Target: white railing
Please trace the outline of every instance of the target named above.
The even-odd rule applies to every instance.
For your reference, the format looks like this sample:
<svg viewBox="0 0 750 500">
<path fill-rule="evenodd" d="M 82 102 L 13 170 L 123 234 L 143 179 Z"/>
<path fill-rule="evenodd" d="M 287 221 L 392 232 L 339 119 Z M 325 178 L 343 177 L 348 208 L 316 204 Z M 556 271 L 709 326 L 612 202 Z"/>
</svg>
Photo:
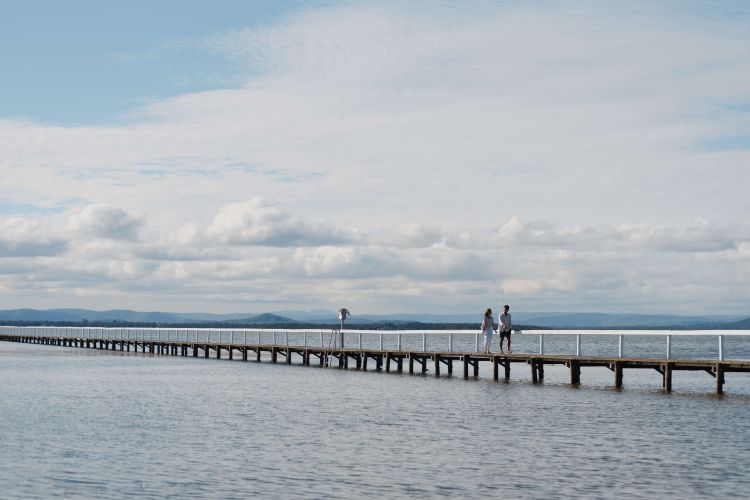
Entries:
<svg viewBox="0 0 750 500">
<path fill-rule="evenodd" d="M 245 344 L 266 344 L 290 346 L 301 346 L 340 347 L 341 339 L 338 329 L 227 329 L 205 328 L 131 328 L 25 326 L 0 326 L 0 334 L 31 336 L 47 336 L 109 340 L 154 341 L 179 341 L 200 343 Z M 397 330 L 387 331 L 346 329 L 343 341 L 345 346 L 355 346 L 360 349 L 366 346 L 383 350 L 391 347 L 396 350 L 466 352 L 471 351 L 480 352 L 482 334 L 476 330 Z M 689 336 L 714 336 L 718 338 L 719 359 L 724 360 L 724 336 L 750 336 L 750 330 L 527 330 L 514 332 L 514 336 L 520 334 L 524 337 L 537 335 L 539 339 L 539 354 L 545 354 L 544 343 L 545 336 L 575 336 L 575 355 L 582 355 L 582 336 L 618 336 L 618 357 L 624 357 L 624 338 L 631 336 L 660 336 L 666 338 L 666 359 L 672 358 L 672 337 Z"/>
<path fill-rule="evenodd" d="M 618 336 L 618 357 L 624 357 L 624 337 L 629 336 L 661 336 L 666 338 L 666 359 L 672 359 L 672 336 L 713 336 L 718 337 L 718 353 L 719 360 L 724 360 L 724 336 L 750 336 L 750 330 L 526 330 L 522 333 L 529 335 L 539 335 L 539 353 L 544 355 L 544 335 L 576 335 L 576 355 L 580 356 L 582 352 L 581 347 L 581 337 L 588 335 Z"/>
<path fill-rule="evenodd" d="M 66 338 L 86 338 L 102 340 L 158 341 L 180 341 L 200 343 L 223 343 L 237 345 L 252 343 L 290 346 L 299 346 L 342 347 L 338 329 L 232 329 L 198 328 L 74 327 L 26 326 L 0 326 L 0 334 L 7 334 L 29 336 L 52 336 Z M 409 350 L 419 350 L 420 345 L 422 352 L 444 350 L 453 351 L 457 343 L 462 352 L 470 350 L 480 351 L 481 334 L 475 330 L 407 330 L 389 331 L 367 330 L 344 330 L 344 346 L 362 348 L 367 344 L 363 341 L 369 337 L 369 345 L 380 349 L 391 348 L 398 350 L 405 349 L 404 340 L 409 339 Z"/>
</svg>

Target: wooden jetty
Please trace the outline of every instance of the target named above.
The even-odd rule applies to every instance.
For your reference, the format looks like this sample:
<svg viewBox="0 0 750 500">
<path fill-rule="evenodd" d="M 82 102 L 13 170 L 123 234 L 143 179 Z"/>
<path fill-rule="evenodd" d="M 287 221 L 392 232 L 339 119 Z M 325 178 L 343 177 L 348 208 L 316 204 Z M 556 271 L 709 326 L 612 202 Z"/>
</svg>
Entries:
<svg viewBox="0 0 750 500">
<path fill-rule="evenodd" d="M 404 372 L 425 374 L 431 365 L 434 376 L 453 375 L 454 364 L 463 369 L 463 378 L 478 377 L 480 363 L 486 363 L 492 367 L 493 380 L 509 381 L 512 365 L 527 365 L 530 369 L 531 382 L 536 383 L 544 381 L 544 369 L 546 365 L 562 365 L 569 369 L 571 385 L 581 384 L 581 367 L 606 367 L 614 373 L 614 387 L 622 388 L 624 370 L 640 369 L 655 370 L 661 375 L 664 392 L 672 392 L 672 376 L 675 371 L 705 371 L 715 379 L 716 394 L 722 394 L 725 381 L 725 374 L 729 372 L 750 372 L 750 361 L 726 360 L 668 359 L 532 354 L 500 354 L 496 353 L 415 351 L 261 344 L 239 344 L 216 342 L 143 339 L 139 340 L 96 338 L 84 336 L 30 335 L 0 333 L 0 341 L 40 344 L 93 349 L 135 352 L 163 355 L 189 356 L 221 359 L 224 355 L 231 360 L 238 355 L 244 362 L 252 358 L 261 363 L 264 354 L 274 363 L 299 364 L 307 366 L 324 366 L 348 369 Z"/>
</svg>

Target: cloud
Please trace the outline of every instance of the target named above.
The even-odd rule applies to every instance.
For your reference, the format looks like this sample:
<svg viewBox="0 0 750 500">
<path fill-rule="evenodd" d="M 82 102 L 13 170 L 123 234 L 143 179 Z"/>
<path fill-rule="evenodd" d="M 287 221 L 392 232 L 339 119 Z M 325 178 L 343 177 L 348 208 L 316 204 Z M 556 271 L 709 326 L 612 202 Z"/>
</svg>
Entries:
<svg viewBox="0 0 750 500">
<path fill-rule="evenodd" d="M 34 257 L 60 255 L 67 250 L 67 242 L 59 236 L 55 228 L 51 225 L 39 220 L 19 217 L 0 219 L 0 257 Z"/>
<path fill-rule="evenodd" d="M 745 311 L 750 295 L 748 268 L 748 150 L 741 139 L 749 129 L 750 43 L 747 16 L 699 16 L 649 3 L 572 6 L 560 3 L 529 4 L 486 2 L 467 8 L 445 3 L 409 7 L 397 2 L 359 3 L 301 9 L 266 27 L 231 31 L 184 42 L 183 48 L 213 53 L 232 76 L 244 75 L 237 86 L 148 101 L 120 123 L 68 126 L 0 119 L 0 161 L 8 204 L 44 200 L 44 206 L 73 207 L 70 219 L 54 215 L 0 224 L 0 256 L 13 256 L 22 272 L 0 272 L 1 297 L 25 306 L 80 296 L 84 306 L 174 305 L 178 308 L 244 309 L 252 301 L 316 307 L 346 298 L 363 310 L 462 310 L 504 295 L 534 309 L 692 309 L 694 302 Z"/>
<path fill-rule="evenodd" d="M 138 231 L 143 223 L 143 219 L 129 214 L 120 208 L 101 204 L 93 204 L 85 207 L 70 217 L 69 221 L 69 228 L 73 231 L 99 238 L 104 238 L 118 240 L 135 240 L 138 236 Z"/>
<path fill-rule="evenodd" d="M 675 226 L 665 226 L 621 224 L 616 227 L 616 238 L 637 246 L 665 251 L 686 252 L 720 251 L 737 248 L 743 241 L 750 240 L 750 228 L 741 226 L 737 227 L 724 227 L 715 225 L 706 220 L 699 219 L 690 224 Z"/>
<path fill-rule="evenodd" d="M 347 242 L 352 240 L 352 235 L 336 229 L 329 225 L 315 219 L 288 214 L 259 197 L 245 202 L 223 206 L 206 229 L 206 237 L 217 240 L 221 243 L 233 245 L 261 245 L 278 247 L 327 245 Z"/>
<path fill-rule="evenodd" d="M 402 224 L 395 227 L 380 231 L 377 235 L 373 235 L 370 241 L 375 244 L 400 248 L 416 248 L 427 247 L 437 245 L 444 245 L 446 242 L 446 232 L 435 226 L 427 226 L 416 224 Z"/>
</svg>

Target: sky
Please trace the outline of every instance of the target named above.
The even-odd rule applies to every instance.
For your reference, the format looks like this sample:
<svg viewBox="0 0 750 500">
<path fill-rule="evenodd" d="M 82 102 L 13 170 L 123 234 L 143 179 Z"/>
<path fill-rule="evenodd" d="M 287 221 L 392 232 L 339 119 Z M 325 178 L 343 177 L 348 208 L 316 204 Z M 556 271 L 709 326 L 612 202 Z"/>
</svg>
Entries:
<svg viewBox="0 0 750 500">
<path fill-rule="evenodd" d="M 32 1 L 4 4 L 0 25 L 0 308 L 120 308 L 188 312 L 247 312 L 348 307 L 354 313 L 465 313 L 509 303 L 514 310 L 750 315 L 750 7 L 746 2 L 470 1 L 212 1 Z"/>
</svg>

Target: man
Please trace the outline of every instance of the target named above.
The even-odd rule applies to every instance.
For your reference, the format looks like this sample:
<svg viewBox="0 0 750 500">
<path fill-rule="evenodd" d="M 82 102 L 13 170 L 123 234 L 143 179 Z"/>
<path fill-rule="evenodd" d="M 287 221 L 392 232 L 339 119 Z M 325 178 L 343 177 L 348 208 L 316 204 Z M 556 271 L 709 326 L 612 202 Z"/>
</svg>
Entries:
<svg viewBox="0 0 750 500">
<path fill-rule="evenodd" d="M 509 354 L 513 352 L 510 350 L 511 344 L 511 336 L 512 328 L 511 315 L 509 312 L 509 305 L 504 305 L 504 312 L 499 315 L 499 326 L 500 334 L 499 332 L 500 340 L 500 353 L 504 353 L 503 348 L 503 340 L 507 338 L 507 353 Z"/>
</svg>

